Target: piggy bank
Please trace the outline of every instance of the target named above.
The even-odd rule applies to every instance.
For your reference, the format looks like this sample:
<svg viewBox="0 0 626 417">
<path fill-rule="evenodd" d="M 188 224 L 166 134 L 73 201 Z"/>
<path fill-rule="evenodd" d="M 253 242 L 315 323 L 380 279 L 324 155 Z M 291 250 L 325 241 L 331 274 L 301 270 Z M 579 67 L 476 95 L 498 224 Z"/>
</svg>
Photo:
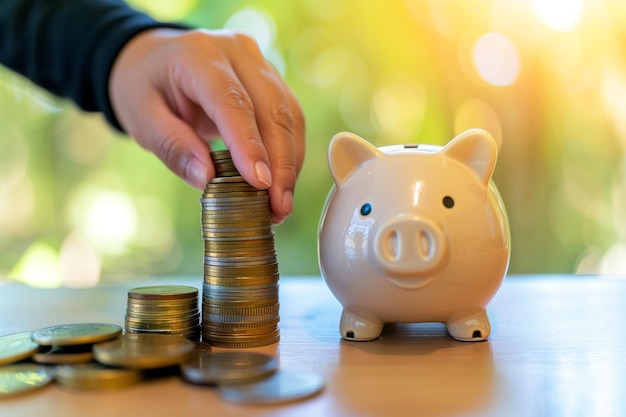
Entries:
<svg viewBox="0 0 626 417">
<path fill-rule="evenodd" d="M 443 147 L 432 145 L 397 145 L 378 148 L 352 133 L 338 133 L 330 142 L 328 156 L 330 170 L 334 183 L 323 209 L 318 236 L 318 253 L 321 272 L 326 283 L 343 308 L 340 324 L 341 335 L 345 340 L 366 341 L 377 339 L 386 323 L 441 322 L 454 339 L 465 341 L 487 340 L 491 330 L 486 307 L 499 288 L 506 274 L 510 255 L 510 234 L 506 211 L 496 187 L 491 179 L 497 157 L 498 147 L 491 134 L 479 129 L 473 129 L 460 134 Z"/>
</svg>

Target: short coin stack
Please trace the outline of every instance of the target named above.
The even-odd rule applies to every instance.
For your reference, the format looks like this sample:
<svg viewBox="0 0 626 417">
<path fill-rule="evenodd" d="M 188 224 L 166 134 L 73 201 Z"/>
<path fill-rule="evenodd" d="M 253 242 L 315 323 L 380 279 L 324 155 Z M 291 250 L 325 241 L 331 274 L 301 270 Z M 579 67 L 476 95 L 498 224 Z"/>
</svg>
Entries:
<svg viewBox="0 0 626 417">
<path fill-rule="evenodd" d="M 125 319 L 125 333 L 152 333 L 176 335 L 180 335 L 192 340 L 200 340 L 200 311 L 198 305 L 198 290 L 194 287 L 174 285 L 157 285 L 134 288 L 128 291 L 127 308 Z"/>
<path fill-rule="evenodd" d="M 279 341 L 278 265 L 274 243 L 268 193 L 264 190 L 258 190 L 245 181 L 234 166 L 229 151 L 211 152 L 217 176 L 208 183 L 201 198 L 202 212 L 202 233 L 205 246 L 202 309 L 202 332 L 203 340 L 215 346 L 227 348 L 249 348 L 271 344 Z"/>
</svg>

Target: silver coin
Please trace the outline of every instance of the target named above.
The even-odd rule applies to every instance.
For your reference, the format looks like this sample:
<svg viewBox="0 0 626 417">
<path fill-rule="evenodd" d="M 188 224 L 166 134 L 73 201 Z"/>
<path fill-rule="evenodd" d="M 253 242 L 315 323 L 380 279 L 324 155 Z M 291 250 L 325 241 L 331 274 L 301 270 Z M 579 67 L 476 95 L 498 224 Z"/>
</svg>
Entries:
<svg viewBox="0 0 626 417">
<path fill-rule="evenodd" d="M 312 397 L 322 391 L 325 385 L 325 381 L 322 375 L 314 372 L 302 371 L 283 371 L 281 370 L 266 379 L 256 382 L 233 385 L 223 385 L 218 387 L 218 393 L 224 399 L 231 402 L 242 404 L 274 404 L 290 402 L 301 400 Z"/>
<path fill-rule="evenodd" d="M 19 394 L 40 388 L 48 384 L 54 380 L 54 374 L 51 369 L 43 366 L 31 364 L 16 364 L 0 368 L 0 398 Z"/>
<path fill-rule="evenodd" d="M 255 381 L 266 377 L 276 372 L 278 365 L 276 358 L 262 353 L 250 351 L 232 351 L 217 352 L 195 351 L 193 356 L 181 365 L 181 371 L 184 379 L 190 382 L 198 384 L 214 384 L 219 385 Z"/>
</svg>

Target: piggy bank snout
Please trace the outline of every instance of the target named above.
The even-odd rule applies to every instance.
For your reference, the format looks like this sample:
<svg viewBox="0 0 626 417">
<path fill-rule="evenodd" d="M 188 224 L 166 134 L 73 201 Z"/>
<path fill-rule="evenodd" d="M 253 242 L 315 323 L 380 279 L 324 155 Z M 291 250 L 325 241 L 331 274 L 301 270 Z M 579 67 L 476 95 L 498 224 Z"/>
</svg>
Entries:
<svg viewBox="0 0 626 417">
<path fill-rule="evenodd" d="M 442 228 L 432 219 L 415 215 L 401 215 L 389 217 L 381 221 L 378 228 L 374 234 L 374 262 L 385 271 L 396 274 L 413 276 L 431 273 L 443 264 L 447 249 L 446 239 Z"/>
</svg>

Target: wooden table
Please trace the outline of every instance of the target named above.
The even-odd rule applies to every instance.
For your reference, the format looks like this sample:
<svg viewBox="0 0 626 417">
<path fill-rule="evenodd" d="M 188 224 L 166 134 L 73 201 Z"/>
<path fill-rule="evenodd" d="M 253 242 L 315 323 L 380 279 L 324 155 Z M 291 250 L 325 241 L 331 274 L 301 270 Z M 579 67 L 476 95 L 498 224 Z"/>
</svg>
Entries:
<svg viewBox="0 0 626 417">
<path fill-rule="evenodd" d="M 626 416 L 626 279 L 615 277 L 541 275 L 508 277 L 488 308 L 494 330 L 488 342 L 459 342 L 450 338 L 441 324 L 399 324 L 386 326 L 381 338 L 372 342 L 347 342 L 341 340 L 337 329 L 341 308 L 320 277 L 280 278 L 281 338 L 280 344 L 256 349 L 279 356 L 281 369 L 317 370 L 325 376 L 328 385 L 321 394 L 308 400 L 277 406 L 244 406 L 226 402 L 211 388 L 189 385 L 175 376 L 113 391 L 69 391 L 54 385 L 17 397 L 0 400 L 0 416 L 90 416 L 299 416 L 508 416 Z M 13 283 L 0 286 L 0 335 L 71 322 L 109 322 L 123 325 L 127 290 L 134 286 L 161 283 L 201 286 L 201 279 L 172 278 L 101 286 L 89 289 L 35 289 Z"/>
</svg>

